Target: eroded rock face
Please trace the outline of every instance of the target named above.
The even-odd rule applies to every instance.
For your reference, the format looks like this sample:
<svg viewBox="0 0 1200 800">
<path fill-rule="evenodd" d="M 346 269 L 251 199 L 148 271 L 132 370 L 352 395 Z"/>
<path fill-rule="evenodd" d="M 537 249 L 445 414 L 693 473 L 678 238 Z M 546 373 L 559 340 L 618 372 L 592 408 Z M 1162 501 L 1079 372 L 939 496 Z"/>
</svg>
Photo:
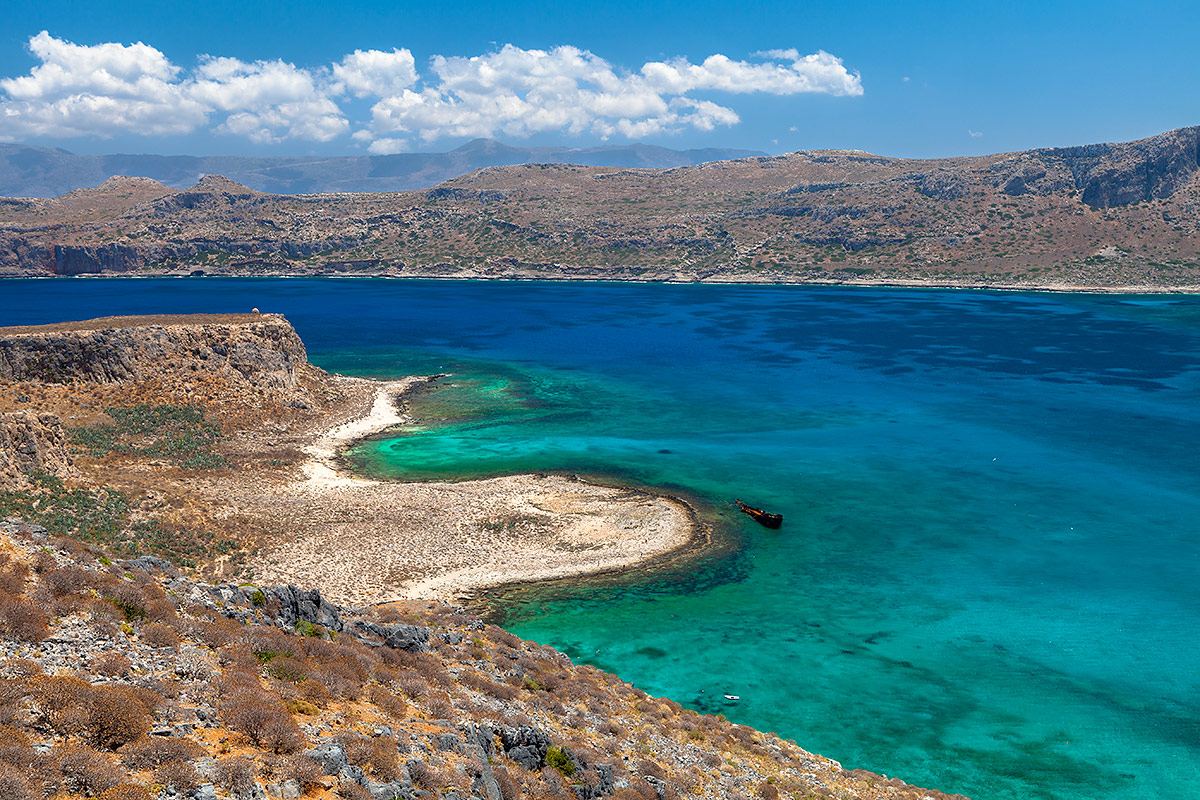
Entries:
<svg viewBox="0 0 1200 800">
<path fill-rule="evenodd" d="M 40 471 L 62 478 L 75 477 L 76 471 L 66 446 L 66 438 L 62 424 L 58 417 L 47 412 L 18 411 L 0 414 L 0 488 L 20 488 L 28 485 L 30 474 Z"/>
<path fill-rule="evenodd" d="M 107 328 L 96 330 L 19 333 L 0 336 L 0 379 L 11 381 L 39 381 L 49 383 L 68 383 L 74 381 L 105 383 L 139 380 L 166 370 L 186 369 L 193 365 L 244 379 L 251 386 L 266 389 L 296 389 L 298 384 L 296 369 L 307 361 L 305 347 L 290 324 L 280 316 L 264 315 L 256 322 L 228 324 L 173 324 Z"/>
</svg>

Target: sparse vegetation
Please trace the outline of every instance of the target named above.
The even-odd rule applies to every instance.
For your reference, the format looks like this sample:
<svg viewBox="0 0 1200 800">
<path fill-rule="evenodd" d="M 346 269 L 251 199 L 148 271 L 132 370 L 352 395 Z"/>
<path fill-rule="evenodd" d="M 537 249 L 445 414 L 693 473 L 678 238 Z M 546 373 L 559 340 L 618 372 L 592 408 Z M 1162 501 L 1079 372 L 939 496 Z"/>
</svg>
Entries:
<svg viewBox="0 0 1200 800">
<path fill-rule="evenodd" d="M 130 408 L 109 407 L 106 412 L 115 422 L 74 429 L 71 433 L 71 441 L 93 458 L 99 459 L 113 453 L 166 458 L 186 469 L 206 469 L 224 466 L 229 462 L 211 450 L 221 436 L 220 427 L 206 421 L 203 408 L 198 406 L 138 405 Z"/>
</svg>

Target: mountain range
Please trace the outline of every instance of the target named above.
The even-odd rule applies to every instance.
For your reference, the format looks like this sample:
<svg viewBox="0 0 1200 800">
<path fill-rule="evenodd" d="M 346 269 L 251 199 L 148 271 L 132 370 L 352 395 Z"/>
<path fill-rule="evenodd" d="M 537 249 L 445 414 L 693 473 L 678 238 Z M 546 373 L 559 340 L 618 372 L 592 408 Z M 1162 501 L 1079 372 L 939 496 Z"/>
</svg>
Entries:
<svg viewBox="0 0 1200 800">
<path fill-rule="evenodd" d="M 678 150 L 638 143 L 577 149 L 562 147 L 518 147 L 487 139 L 475 139 L 447 153 L 406 153 L 376 156 L 342 157 L 277 157 L 158 155 L 77 155 L 62 149 L 0 143 L 0 197 L 53 197 L 75 189 L 96 186 L 115 175 L 148 177 L 174 188 L 189 188 L 207 174 L 219 174 L 260 191 L 287 194 L 326 192 L 388 192 L 426 188 L 484 167 L 542 162 L 618 167 L 661 168 L 700 164 L 709 161 L 763 155 L 760 151 L 709 148 Z"/>
<path fill-rule="evenodd" d="M 145 177 L 119 177 L 51 199 L 0 198 L 0 275 L 378 275 L 404 277 L 809 283 L 870 283 L 1046 289 L 1195 290 L 1200 286 L 1200 128 L 1191 127 L 1128 143 L 1098 144 L 961 158 L 899 160 L 851 150 L 805 151 L 656 169 L 532 163 L 486 167 L 420 191 L 381 193 L 269 194 L 214 174 L 181 191 Z"/>
</svg>

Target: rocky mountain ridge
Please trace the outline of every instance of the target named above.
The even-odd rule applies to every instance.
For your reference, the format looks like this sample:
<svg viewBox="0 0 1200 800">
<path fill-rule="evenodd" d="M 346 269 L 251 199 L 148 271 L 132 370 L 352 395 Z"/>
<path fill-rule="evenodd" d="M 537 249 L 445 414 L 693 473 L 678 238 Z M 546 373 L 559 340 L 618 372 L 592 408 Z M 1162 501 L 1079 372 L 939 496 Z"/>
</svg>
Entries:
<svg viewBox="0 0 1200 800">
<path fill-rule="evenodd" d="M 402 277 L 824 283 L 852 282 L 1045 288 L 1193 289 L 1200 285 L 1200 128 L 1185 128 L 1140 141 L 957 159 L 893 160 L 855 151 L 813 151 L 662 169 L 624 169 L 546 164 L 489 167 L 418 193 L 272 195 L 212 175 L 183 192 L 142 179 L 113 178 L 102 187 L 47 200 L 0 199 L 0 275 L 380 275 Z"/>
</svg>

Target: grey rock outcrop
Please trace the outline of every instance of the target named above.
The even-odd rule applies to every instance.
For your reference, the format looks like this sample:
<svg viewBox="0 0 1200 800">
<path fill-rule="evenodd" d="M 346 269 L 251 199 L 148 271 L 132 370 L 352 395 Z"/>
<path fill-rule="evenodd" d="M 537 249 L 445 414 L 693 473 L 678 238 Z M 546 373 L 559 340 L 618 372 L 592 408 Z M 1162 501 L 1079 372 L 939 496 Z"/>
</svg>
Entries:
<svg viewBox="0 0 1200 800">
<path fill-rule="evenodd" d="M 344 748 L 341 744 L 331 741 L 323 741 L 313 748 L 302 753 L 302 755 L 319 763 L 325 774 L 330 776 L 339 775 L 348 764 L 347 756 Z"/>
<path fill-rule="evenodd" d="M 262 590 L 267 597 L 276 599 L 282 604 L 277 617 L 286 625 L 293 628 L 301 621 L 308 622 L 339 633 L 345 628 L 340 613 L 340 609 L 323 598 L 317 589 L 301 590 L 292 585 L 282 586 L 266 587 Z"/>
<path fill-rule="evenodd" d="M 550 745 L 550 736 L 544 731 L 532 726 L 521 726 L 516 728 L 506 727 L 500 729 L 499 734 L 505 755 L 528 770 L 537 770 L 546 765 L 545 759 Z"/>
<path fill-rule="evenodd" d="M 420 652 L 428 649 L 430 630 L 424 627 L 403 624 L 388 626 L 381 625 L 368 621 L 355 621 L 355 628 L 359 631 L 383 638 L 383 644 L 394 649 L 404 650 L 410 652 Z"/>
</svg>

